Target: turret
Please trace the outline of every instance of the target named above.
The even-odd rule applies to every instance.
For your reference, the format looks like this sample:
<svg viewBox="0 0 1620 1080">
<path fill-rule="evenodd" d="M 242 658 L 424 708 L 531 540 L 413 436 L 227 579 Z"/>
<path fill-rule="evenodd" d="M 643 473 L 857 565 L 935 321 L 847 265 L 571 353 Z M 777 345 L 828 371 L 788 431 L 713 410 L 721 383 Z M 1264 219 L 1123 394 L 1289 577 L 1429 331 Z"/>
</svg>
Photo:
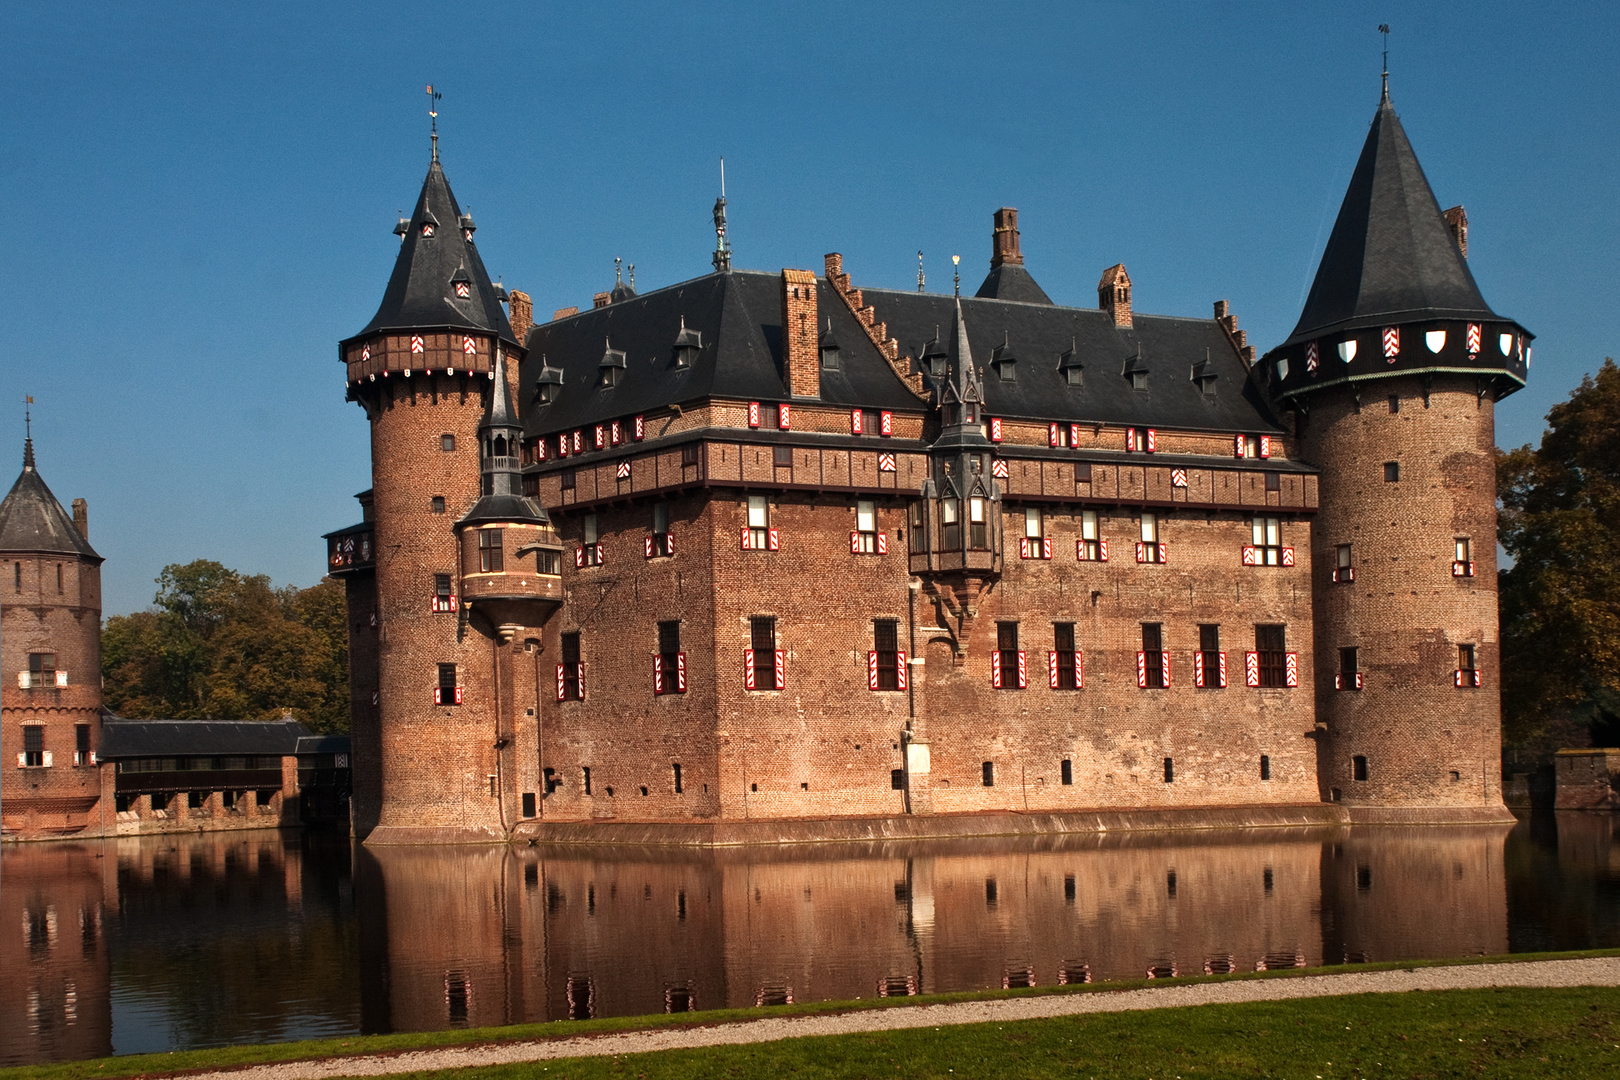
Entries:
<svg viewBox="0 0 1620 1080">
<path fill-rule="evenodd" d="M 1323 796 L 1349 805 L 1357 820 L 1502 820 L 1493 409 L 1495 401 L 1524 385 L 1531 335 L 1487 306 L 1386 94 L 1380 103 L 1298 324 L 1289 338 L 1260 361 L 1255 375 L 1297 420 L 1302 455 L 1321 472 L 1321 503 L 1312 539 L 1319 727 L 1319 773 Z"/>
<path fill-rule="evenodd" d="M 493 628 L 464 609 L 462 592 L 473 579 L 459 545 L 483 520 L 474 510 L 488 498 L 521 504 L 518 519 L 535 516 L 514 478 L 520 436 L 506 380 L 506 362 L 522 352 L 474 242 L 475 224 L 458 206 L 435 153 L 413 213 L 403 225 L 396 264 L 377 312 L 361 332 L 340 344 L 350 398 L 363 406 L 371 424 L 372 458 L 369 529 L 356 532 L 360 543 L 370 540 L 375 572 L 346 574 L 352 635 L 374 637 L 351 642 L 351 656 L 372 662 L 374 669 L 352 668 L 356 832 L 376 842 L 502 838 L 517 820 L 516 779 L 510 758 L 510 665 L 500 662 Z"/>
</svg>

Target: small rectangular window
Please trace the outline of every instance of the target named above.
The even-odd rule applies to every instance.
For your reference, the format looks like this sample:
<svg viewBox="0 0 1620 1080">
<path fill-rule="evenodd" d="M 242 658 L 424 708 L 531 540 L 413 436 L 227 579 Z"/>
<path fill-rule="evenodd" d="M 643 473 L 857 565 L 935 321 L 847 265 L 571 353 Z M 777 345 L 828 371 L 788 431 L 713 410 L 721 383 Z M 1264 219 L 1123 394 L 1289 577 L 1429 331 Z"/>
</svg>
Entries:
<svg viewBox="0 0 1620 1080">
<path fill-rule="evenodd" d="M 1458 563 L 1465 564 L 1471 562 L 1471 539 L 1464 537 L 1459 537 L 1455 539 L 1455 558 Z"/>
<path fill-rule="evenodd" d="M 789 446 L 777 446 L 773 448 L 773 462 L 776 467 L 791 467 L 793 464 L 793 449 Z"/>
<path fill-rule="evenodd" d="M 777 647 L 775 630 L 776 618 L 767 616 L 755 616 L 750 618 L 750 636 L 753 658 L 754 690 L 780 690 L 776 676 L 776 653 Z"/>
<path fill-rule="evenodd" d="M 456 447 L 456 438 L 454 434 L 450 433 L 445 433 L 441 435 L 441 450 L 445 452 L 453 452 Z"/>
<path fill-rule="evenodd" d="M 1160 541 L 1161 516 L 1157 514 L 1144 512 L 1140 517 L 1141 556 L 1138 561 L 1152 563 L 1164 562 Z"/>
<path fill-rule="evenodd" d="M 1349 569 L 1353 564 L 1353 546 L 1349 544 L 1336 545 L 1336 568 L 1341 571 Z"/>
<path fill-rule="evenodd" d="M 1358 670 L 1358 647 L 1353 646 L 1339 648 L 1339 673 L 1344 674 L 1355 674 Z"/>
<path fill-rule="evenodd" d="M 501 572 L 503 568 L 503 529 L 484 529 L 479 532 L 478 540 L 480 564 L 480 572 Z"/>
<path fill-rule="evenodd" d="M 533 792 L 526 792 L 522 794 L 522 817 L 527 818 L 531 818 L 535 817 L 537 812 L 536 803 L 536 794 Z"/>
<path fill-rule="evenodd" d="M 891 790 L 905 790 L 905 774 L 903 769 L 891 769 Z"/>
<path fill-rule="evenodd" d="M 1383 466 L 1384 480 L 1391 483 L 1400 481 L 1400 467 L 1398 462 L 1386 462 Z"/>
<path fill-rule="evenodd" d="M 976 550 L 983 550 L 989 547 L 986 508 L 987 500 L 981 497 L 969 498 L 969 537 L 970 547 Z"/>
<path fill-rule="evenodd" d="M 1255 629 L 1259 682 L 1260 687 L 1286 687 L 1286 665 L 1287 661 L 1285 627 L 1278 624 L 1257 624 Z"/>
<path fill-rule="evenodd" d="M 430 502 L 430 511 L 435 514 L 442 514 L 446 513 L 446 502 L 444 496 L 432 496 Z"/>
<path fill-rule="evenodd" d="M 1280 491 L 1280 473 L 1276 471 L 1267 471 L 1265 474 L 1265 490 L 1269 492 L 1275 492 Z"/>
<path fill-rule="evenodd" d="M 438 691 L 436 704 L 447 706 L 453 706 L 460 703 L 456 700 L 457 680 L 457 665 L 453 663 L 439 663 L 437 667 L 437 687 Z"/>
<path fill-rule="evenodd" d="M 30 724 L 23 726 L 24 742 L 24 767 L 42 767 L 44 762 L 44 725 Z"/>
<path fill-rule="evenodd" d="M 582 778 L 583 793 L 588 796 L 593 794 L 591 768 L 585 765 L 581 770 L 582 774 Z"/>
<path fill-rule="evenodd" d="M 562 490 L 574 490 L 576 487 L 576 470 L 572 468 L 566 468 L 561 471 L 560 478 L 560 482 Z"/>
<path fill-rule="evenodd" d="M 899 690 L 898 639 L 898 619 L 879 619 L 873 621 L 874 641 L 873 648 L 876 654 L 877 670 L 877 690 Z"/>
<path fill-rule="evenodd" d="M 1281 522 L 1279 517 L 1257 516 L 1251 520 L 1251 535 L 1252 545 L 1256 550 L 1258 565 L 1275 566 L 1281 565 L 1282 551 Z"/>
<path fill-rule="evenodd" d="M 685 444 L 681 448 L 681 461 L 682 467 L 699 465 L 699 457 L 701 444 L 694 442 Z"/>
<path fill-rule="evenodd" d="M 1476 652 L 1474 644 L 1460 644 L 1458 648 L 1458 666 L 1460 671 L 1469 672 L 1476 670 Z"/>
<path fill-rule="evenodd" d="M 1098 513 L 1094 510 L 1084 510 L 1081 514 L 1082 549 L 1085 561 L 1100 561 L 1100 538 Z"/>
<path fill-rule="evenodd" d="M 858 535 L 855 539 L 854 547 L 861 553 L 874 553 L 877 549 L 876 533 L 877 529 L 875 502 L 871 500 L 857 500 L 856 521 Z"/>
<path fill-rule="evenodd" d="M 945 550 L 961 549 L 960 505 L 957 499 L 946 498 L 940 501 L 941 521 L 941 540 Z"/>
<path fill-rule="evenodd" d="M 1054 623 L 1054 652 L 1056 689 L 1063 690 L 1078 689 L 1076 654 L 1075 623 Z"/>
<path fill-rule="evenodd" d="M 562 670 L 560 682 L 561 696 L 563 700 L 581 700 L 581 670 L 582 666 L 581 637 L 580 632 L 562 633 L 560 640 L 561 661 L 560 666 Z"/>
<path fill-rule="evenodd" d="M 1388 396 L 1388 413 L 1395 414 L 1399 412 L 1400 404 L 1399 396 L 1394 394 Z"/>
<path fill-rule="evenodd" d="M 1271 778 L 1271 762 L 1268 755 L 1260 755 L 1260 779 L 1268 782 Z"/>
<path fill-rule="evenodd" d="M 1035 507 L 1027 507 L 1024 512 L 1024 537 L 1031 539 L 1039 539 L 1043 537 L 1043 518 L 1042 511 Z"/>
<path fill-rule="evenodd" d="M 669 504 L 665 502 L 657 502 L 652 505 L 652 533 L 659 534 L 669 532 L 670 528 Z"/>
<path fill-rule="evenodd" d="M 997 647 L 999 655 L 1001 675 L 1001 687 L 1005 689 L 1022 688 L 1022 680 L 1019 676 L 1018 622 L 1014 621 L 997 622 Z"/>
<path fill-rule="evenodd" d="M 29 653 L 29 668 L 31 684 L 37 686 L 54 685 L 54 679 L 57 666 L 57 655 L 53 652 Z"/>
<path fill-rule="evenodd" d="M 750 547 L 754 550 L 765 550 L 767 546 L 767 533 L 769 525 L 768 504 L 767 497 L 763 495 L 749 495 L 747 499 L 747 522 L 750 533 Z"/>
<path fill-rule="evenodd" d="M 75 741 L 77 753 L 87 756 L 91 749 L 90 739 L 91 735 L 90 725 L 80 724 L 75 726 Z"/>
<path fill-rule="evenodd" d="M 1073 784 L 1073 772 L 1071 759 L 1062 759 L 1060 764 L 1061 778 L 1061 784 L 1067 786 Z"/>
<path fill-rule="evenodd" d="M 583 542 L 588 545 L 596 544 L 599 539 L 598 517 L 595 513 L 585 514 L 582 520 Z"/>
<path fill-rule="evenodd" d="M 1142 638 L 1143 664 L 1141 668 L 1144 675 L 1143 685 L 1147 688 L 1165 688 L 1162 624 L 1156 623 L 1141 623 Z"/>
<path fill-rule="evenodd" d="M 684 790 L 681 764 L 675 762 L 672 766 L 674 790 L 675 794 L 683 794 Z"/>
<path fill-rule="evenodd" d="M 1219 688 L 1223 685 L 1221 673 L 1219 624 L 1199 624 L 1200 643 L 1199 648 L 1204 675 L 1202 684 L 1203 688 Z"/>
<path fill-rule="evenodd" d="M 1173 783 L 1175 778 L 1173 757 L 1165 757 L 1163 760 L 1163 779 L 1165 783 Z"/>
<path fill-rule="evenodd" d="M 982 762 L 982 782 L 983 786 L 988 787 L 994 786 L 994 767 L 993 763 L 989 761 Z"/>
<path fill-rule="evenodd" d="M 1357 755 L 1352 758 L 1353 775 L 1353 779 L 1359 781 L 1366 781 L 1369 777 L 1369 770 L 1367 757 L 1363 755 Z"/>
</svg>

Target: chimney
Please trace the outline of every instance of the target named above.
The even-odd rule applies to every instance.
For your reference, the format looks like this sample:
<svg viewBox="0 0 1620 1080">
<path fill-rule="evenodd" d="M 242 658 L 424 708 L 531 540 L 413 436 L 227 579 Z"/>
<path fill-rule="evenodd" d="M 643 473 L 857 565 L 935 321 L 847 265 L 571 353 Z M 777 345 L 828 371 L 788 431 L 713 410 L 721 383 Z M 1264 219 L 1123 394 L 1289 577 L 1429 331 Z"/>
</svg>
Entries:
<svg viewBox="0 0 1620 1080">
<path fill-rule="evenodd" d="M 87 502 L 82 497 L 72 500 L 72 514 L 75 527 L 82 537 L 87 541 L 89 540 L 88 529 Z"/>
<path fill-rule="evenodd" d="M 1468 241 L 1468 222 L 1466 212 L 1462 205 L 1458 205 L 1444 211 L 1443 217 L 1454 238 L 1464 259 L 1467 259 Z"/>
<path fill-rule="evenodd" d="M 783 352 L 791 397 L 820 398 L 819 326 L 816 277 L 811 271 L 784 269 L 782 273 L 782 330 Z"/>
<path fill-rule="evenodd" d="M 1004 265 L 1022 265 L 1024 261 L 1021 254 L 1017 218 L 1018 211 L 1014 208 L 1004 207 L 994 212 L 993 248 L 991 263 L 992 269 Z"/>
<path fill-rule="evenodd" d="M 1115 327 L 1128 328 L 1133 326 L 1131 294 L 1131 283 L 1125 267 L 1121 262 L 1105 270 L 1098 285 L 1099 308 L 1110 313 Z"/>
<path fill-rule="evenodd" d="M 593 309 L 598 309 L 608 306 L 612 301 L 610 292 L 599 292 L 593 295 Z"/>
<path fill-rule="evenodd" d="M 578 306 L 570 306 L 558 309 L 554 313 L 552 319 L 554 321 L 573 316 L 579 312 Z"/>
<path fill-rule="evenodd" d="M 527 336 L 533 325 L 533 309 L 530 295 L 518 290 L 512 290 L 509 294 L 509 320 L 518 344 L 525 344 Z"/>
</svg>

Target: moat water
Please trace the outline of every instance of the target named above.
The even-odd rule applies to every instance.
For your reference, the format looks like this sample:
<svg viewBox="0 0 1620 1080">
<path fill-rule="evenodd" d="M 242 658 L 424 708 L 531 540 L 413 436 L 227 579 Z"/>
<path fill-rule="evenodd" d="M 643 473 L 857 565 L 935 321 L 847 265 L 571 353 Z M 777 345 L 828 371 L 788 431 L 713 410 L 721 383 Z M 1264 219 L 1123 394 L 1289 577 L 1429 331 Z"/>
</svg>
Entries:
<svg viewBox="0 0 1620 1080">
<path fill-rule="evenodd" d="M 692 852 L 649 849 L 352 849 L 343 838 L 255 833 L 18 845 L 0 851 L 0 1065 L 250 1042 L 876 996 L 1185 973 L 1620 945 L 1620 816 L 1548 813 L 1510 828 L 1360 829 L 1066 837 Z"/>
</svg>

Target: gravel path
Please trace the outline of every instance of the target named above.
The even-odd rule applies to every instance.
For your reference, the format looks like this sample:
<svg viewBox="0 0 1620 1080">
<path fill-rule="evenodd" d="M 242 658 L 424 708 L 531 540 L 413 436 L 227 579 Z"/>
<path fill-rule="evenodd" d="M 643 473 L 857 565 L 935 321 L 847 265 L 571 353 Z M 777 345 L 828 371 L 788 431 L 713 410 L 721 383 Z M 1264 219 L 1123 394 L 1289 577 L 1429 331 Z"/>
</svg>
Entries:
<svg viewBox="0 0 1620 1080">
<path fill-rule="evenodd" d="M 670 1049 L 767 1042 L 792 1038 L 1199 1005 L 1279 1000 L 1376 992 L 1513 987 L 1620 986 L 1620 957 L 1589 959 L 1453 966 L 1287 978 L 1186 984 L 1124 991 L 1065 994 L 859 1011 L 837 1015 L 773 1017 L 693 1028 L 631 1031 L 540 1041 L 428 1049 L 391 1054 L 298 1061 L 189 1075 L 234 1080 L 311 1080 L 496 1065 L 574 1057 L 622 1055 Z"/>
</svg>

